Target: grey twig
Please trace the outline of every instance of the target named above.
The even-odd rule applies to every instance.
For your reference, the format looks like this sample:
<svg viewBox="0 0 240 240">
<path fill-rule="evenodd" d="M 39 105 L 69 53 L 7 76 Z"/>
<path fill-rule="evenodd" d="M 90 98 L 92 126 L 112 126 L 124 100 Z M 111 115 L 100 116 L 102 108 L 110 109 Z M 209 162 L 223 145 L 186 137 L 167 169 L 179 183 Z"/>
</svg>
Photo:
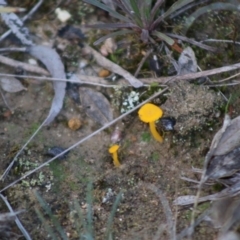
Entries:
<svg viewBox="0 0 240 240">
<path fill-rule="evenodd" d="M 39 0 L 39 2 L 30 10 L 28 14 L 24 16 L 21 20 L 23 21 L 21 22 L 24 22 L 31 17 L 36 10 L 40 7 L 44 0 Z M 10 30 L 6 31 L 0 38 L 0 42 L 10 35 L 12 31 Z"/>
</svg>

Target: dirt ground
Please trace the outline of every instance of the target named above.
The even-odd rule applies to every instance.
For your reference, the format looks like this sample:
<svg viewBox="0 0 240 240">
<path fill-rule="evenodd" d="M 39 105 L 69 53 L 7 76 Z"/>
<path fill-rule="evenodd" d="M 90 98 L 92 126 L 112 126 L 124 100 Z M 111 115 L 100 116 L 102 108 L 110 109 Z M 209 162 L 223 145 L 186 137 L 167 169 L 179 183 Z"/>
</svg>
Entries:
<svg viewBox="0 0 240 240">
<path fill-rule="evenodd" d="M 167 100 L 161 106 L 166 116 L 174 116 L 177 121 L 174 132 L 164 132 L 164 140 L 162 144 L 154 140 L 150 135 L 148 125 L 140 122 L 136 112 L 116 124 L 123 130 L 123 137 L 120 145 L 119 158 L 122 165 L 118 168 L 114 167 L 111 156 L 108 152 L 111 135 L 116 125 L 94 136 L 73 150 L 63 159 L 57 159 L 48 166 L 43 168 L 9 189 L 3 193 L 15 210 L 26 209 L 19 216 L 22 223 L 33 239 L 52 239 L 36 211 L 40 211 L 44 217 L 44 221 L 56 231 L 56 225 L 44 210 L 36 197 L 37 193 L 44 199 L 70 239 L 79 239 L 78 227 L 82 229 L 88 213 L 88 204 L 92 199 L 93 221 L 92 225 L 95 239 L 104 239 L 106 232 L 108 220 L 117 196 L 121 191 L 122 200 L 118 204 L 113 220 L 113 239 L 136 239 L 140 240 L 153 239 L 170 239 L 166 230 L 168 226 L 164 208 L 158 195 L 148 188 L 153 185 L 162 191 L 169 202 L 176 224 L 176 232 L 179 233 L 190 224 L 191 212 L 191 206 L 182 208 L 172 205 L 177 196 L 196 194 L 196 186 L 180 179 L 182 175 L 199 181 L 200 176 L 192 173 L 191 168 L 195 167 L 202 168 L 203 162 L 213 137 L 222 124 L 223 116 L 223 109 L 226 103 L 217 89 L 213 90 L 206 87 L 183 82 L 170 85 L 170 90 L 166 96 Z M 26 78 L 27 90 L 17 93 L 4 93 L 5 98 L 9 105 L 14 111 L 10 113 L 2 98 L 0 98 L 0 147 L 1 151 L 0 166 L 2 174 L 17 152 L 40 125 L 48 113 L 53 95 L 51 82 L 38 82 Z M 64 107 L 55 121 L 49 126 L 43 128 L 31 142 L 20 156 L 5 181 L 0 184 L 1 188 L 22 176 L 50 158 L 47 154 L 48 150 L 53 147 L 67 148 L 96 130 L 101 126 L 88 117 L 82 107 L 76 103 L 67 95 L 64 102 Z M 47 33 L 59 30 L 60 24 L 56 18 L 50 22 L 43 17 L 41 28 L 38 23 L 40 11 L 33 20 L 31 27 L 36 23 L 35 32 L 43 41 L 59 41 Z M 203 222 L 195 230 L 192 239 L 214 239 L 217 235 L 217 230 L 207 222 Z M 67 121 L 74 117 L 80 118 L 82 125 L 78 131 L 71 130 L 67 125 Z M 236 97 L 233 106 L 232 116 L 237 116 L 240 111 L 238 101 L 238 89 L 234 89 Z M 209 207 L 209 203 L 200 204 L 197 210 L 197 216 Z M 204 188 L 204 195 L 216 192 L 214 187 Z M 76 201 L 80 206 L 83 217 L 78 217 L 75 205 Z M 0 212 L 8 212 L 5 204 L 1 200 L 0 205 Z M 1 66 L 1 72 L 12 72 L 12 69 Z M 93 184 L 90 194 L 87 189 L 89 181 Z M 13 225 L 12 231 L 21 235 L 17 227 Z M 49 11 L 55 7 L 44 4 Z M 75 68 L 68 61 L 68 69 Z M 161 229 L 165 229 L 163 235 L 159 238 Z M 97 88 L 97 90 L 106 93 L 104 89 Z M 162 101 L 159 97 L 155 102 Z M 57 239 L 63 239 L 59 234 Z M 27 60 L 29 56 L 22 57 Z M 115 110 L 115 116 L 119 113 Z M 49 18 L 55 14 L 51 13 Z"/>
</svg>

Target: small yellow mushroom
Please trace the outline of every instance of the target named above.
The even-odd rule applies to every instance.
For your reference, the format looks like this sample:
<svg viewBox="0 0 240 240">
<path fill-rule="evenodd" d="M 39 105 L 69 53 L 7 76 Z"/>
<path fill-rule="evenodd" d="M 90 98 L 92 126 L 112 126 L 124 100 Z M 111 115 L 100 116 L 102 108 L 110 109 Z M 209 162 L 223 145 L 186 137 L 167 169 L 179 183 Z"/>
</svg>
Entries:
<svg viewBox="0 0 240 240">
<path fill-rule="evenodd" d="M 140 120 L 146 123 L 149 123 L 150 129 L 150 131 L 155 139 L 156 140 L 160 142 L 163 142 L 163 139 L 161 135 L 157 132 L 155 124 L 155 121 L 162 117 L 163 113 L 162 109 L 155 105 L 150 103 L 147 103 L 142 106 L 138 112 L 138 113 Z"/>
<path fill-rule="evenodd" d="M 114 145 L 113 146 L 109 148 L 109 153 L 111 153 L 112 154 L 113 162 L 116 167 L 119 167 L 121 165 L 118 159 L 117 150 L 119 149 L 119 145 L 116 144 Z"/>
</svg>

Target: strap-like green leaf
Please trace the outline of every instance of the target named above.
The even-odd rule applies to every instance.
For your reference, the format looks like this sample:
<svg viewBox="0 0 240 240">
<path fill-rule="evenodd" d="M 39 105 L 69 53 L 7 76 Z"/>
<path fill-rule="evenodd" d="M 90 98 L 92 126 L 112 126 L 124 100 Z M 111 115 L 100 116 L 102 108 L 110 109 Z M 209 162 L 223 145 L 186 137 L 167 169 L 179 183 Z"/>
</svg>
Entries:
<svg viewBox="0 0 240 240">
<path fill-rule="evenodd" d="M 185 21 L 184 28 L 182 29 L 183 33 L 187 33 L 187 32 L 189 28 L 196 19 L 203 14 L 204 14 L 211 11 L 225 10 L 234 11 L 239 11 L 235 4 L 228 3 L 224 3 L 216 2 L 218 3 L 213 3 L 208 5 L 201 8 L 200 8 L 190 15 Z"/>
<path fill-rule="evenodd" d="M 175 42 L 172 38 L 168 36 L 163 33 L 156 31 L 152 32 L 152 35 L 154 35 L 158 37 L 162 40 L 166 42 L 168 45 L 172 46 Z"/>
<path fill-rule="evenodd" d="M 107 29 L 112 30 L 110 29 L 125 28 L 137 28 L 138 26 L 131 23 L 101 23 L 99 24 L 85 25 L 85 27 L 93 28 L 98 29 Z"/>
<path fill-rule="evenodd" d="M 165 13 L 156 19 L 152 25 L 152 29 L 155 29 L 158 24 L 165 19 L 171 14 L 175 11 L 176 11 L 186 5 L 194 1 L 195 0 L 179 0 L 173 4 Z"/>
<path fill-rule="evenodd" d="M 103 4 L 96 0 L 82 0 L 85 2 L 91 4 L 104 10 L 105 11 L 109 12 L 110 15 L 116 18 L 125 22 L 130 22 L 132 21 L 128 18 L 122 15 L 108 7 L 107 5 Z"/>
<path fill-rule="evenodd" d="M 132 30 L 119 30 L 121 31 L 117 31 L 106 35 L 102 37 L 93 43 L 93 45 L 97 45 L 109 38 L 112 37 L 118 36 L 120 35 L 124 35 L 130 33 L 134 33 L 134 31 Z"/>
</svg>

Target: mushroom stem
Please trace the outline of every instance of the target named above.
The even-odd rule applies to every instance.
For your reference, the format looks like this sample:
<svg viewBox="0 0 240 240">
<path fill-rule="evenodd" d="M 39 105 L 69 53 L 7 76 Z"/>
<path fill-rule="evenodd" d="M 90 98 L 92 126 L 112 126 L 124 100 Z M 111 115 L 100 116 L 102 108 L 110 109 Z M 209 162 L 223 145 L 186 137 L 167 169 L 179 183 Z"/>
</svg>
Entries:
<svg viewBox="0 0 240 240">
<path fill-rule="evenodd" d="M 113 162 L 115 166 L 115 167 L 119 167 L 121 165 L 118 159 L 117 151 L 113 153 L 112 154 Z"/>
<path fill-rule="evenodd" d="M 149 122 L 150 130 L 150 131 L 155 139 L 156 140 L 160 142 L 163 142 L 163 138 L 161 136 L 157 131 L 156 129 L 155 122 Z"/>
</svg>

